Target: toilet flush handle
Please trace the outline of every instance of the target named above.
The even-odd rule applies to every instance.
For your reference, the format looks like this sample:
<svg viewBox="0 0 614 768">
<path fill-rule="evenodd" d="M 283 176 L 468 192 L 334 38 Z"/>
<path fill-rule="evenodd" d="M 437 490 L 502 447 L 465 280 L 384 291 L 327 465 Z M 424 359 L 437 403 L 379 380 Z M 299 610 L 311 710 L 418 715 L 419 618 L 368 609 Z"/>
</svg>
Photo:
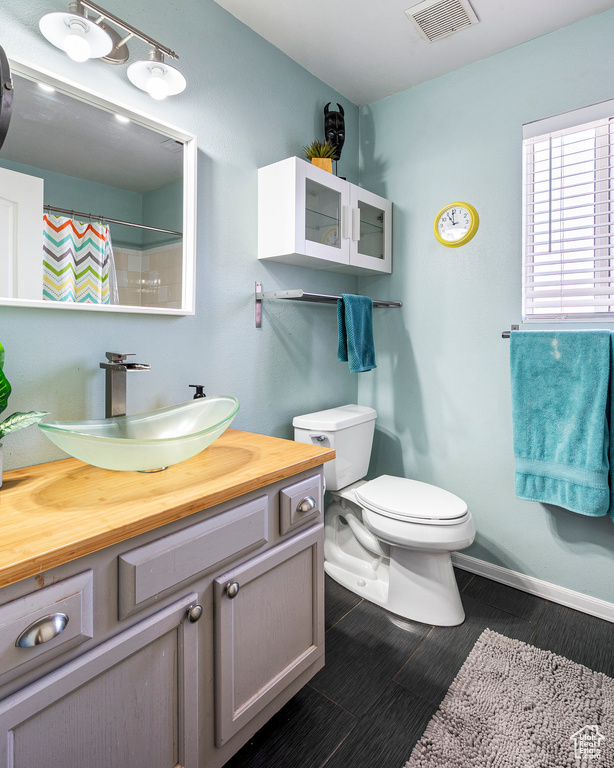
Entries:
<svg viewBox="0 0 614 768">
<path fill-rule="evenodd" d="M 326 435 L 318 434 L 311 434 L 310 437 L 311 439 L 316 441 L 319 442 L 323 442 L 327 440 L 327 439 Z"/>
</svg>

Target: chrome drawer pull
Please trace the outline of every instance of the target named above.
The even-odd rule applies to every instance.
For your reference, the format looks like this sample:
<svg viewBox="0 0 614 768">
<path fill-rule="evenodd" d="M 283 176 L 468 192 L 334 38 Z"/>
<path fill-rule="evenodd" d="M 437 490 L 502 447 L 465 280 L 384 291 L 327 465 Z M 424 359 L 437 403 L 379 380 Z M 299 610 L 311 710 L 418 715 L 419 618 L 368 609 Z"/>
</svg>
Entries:
<svg viewBox="0 0 614 768">
<path fill-rule="evenodd" d="M 226 596 L 230 599 L 234 599 L 237 595 L 241 586 L 236 582 L 230 582 L 225 585 L 224 589 Z"/>
<path fill-rule="evenodd" d="M 296 510 L 298 513 L 305 514 L 312 511 L 316 509 L 316 502 L 313 497 L 309 496 L 305 496 L 297 505 Z"/>
<path fill-rule="evenodd" d="M 198 604 L 194 604 L 188 607 L 187 614 L 187 618 L 190 623 L 195 623 L 201 618 L 203 611 L 202 605 Z"/>
<path fill-rule="evenodd" d="M 69 619 L 67 615 L 63 613 L 58 613 L 42 617 L 37 620 L 20 633 L 15 643 L 16 647 L 28 648 L 45 643 L 53 639 L 63 631 L 68 623 Z"/>
</svg>

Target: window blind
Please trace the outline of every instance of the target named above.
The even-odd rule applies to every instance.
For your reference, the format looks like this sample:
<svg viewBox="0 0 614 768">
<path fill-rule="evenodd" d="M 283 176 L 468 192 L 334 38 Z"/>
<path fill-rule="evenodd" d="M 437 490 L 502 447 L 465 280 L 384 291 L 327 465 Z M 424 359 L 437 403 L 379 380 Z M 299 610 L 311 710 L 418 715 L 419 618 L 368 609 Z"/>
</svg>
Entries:
<svg viewBox="0 0 614 768">
<path fill-rule="evenodd" d="M 523 219 L 523 320 L 551 319 L 564 320 L 598 319 L 614 320 L 614 230 L 611 222 L 614 200 L 614 175 L 612 171 L 614 159 L 614 110 L 610 104 L 610 116 L 537 135 L 534 123 L 523 143 L 524 167 Z"/>
</svg>

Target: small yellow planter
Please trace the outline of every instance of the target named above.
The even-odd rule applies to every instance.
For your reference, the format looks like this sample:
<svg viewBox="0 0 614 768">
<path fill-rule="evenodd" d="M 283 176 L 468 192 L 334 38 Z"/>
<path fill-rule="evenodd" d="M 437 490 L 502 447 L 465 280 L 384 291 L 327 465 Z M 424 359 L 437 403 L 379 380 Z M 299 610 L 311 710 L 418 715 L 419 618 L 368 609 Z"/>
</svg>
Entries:
<svg viewBox="0 0 614 768">
<path fill-rule="evenodd" d="M 311 163 L 324 170 L 332 174 L 332 158 L 312 158 Z"/>
</svg>

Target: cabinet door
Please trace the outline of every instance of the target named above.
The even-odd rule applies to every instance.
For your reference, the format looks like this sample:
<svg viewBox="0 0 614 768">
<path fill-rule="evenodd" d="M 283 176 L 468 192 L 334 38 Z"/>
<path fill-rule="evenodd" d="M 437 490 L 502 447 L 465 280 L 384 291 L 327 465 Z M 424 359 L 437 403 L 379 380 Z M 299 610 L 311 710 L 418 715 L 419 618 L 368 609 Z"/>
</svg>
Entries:
<svg viewBox="0 0 614 768">
<path fill-rule="evenodd" d="M 387 200 L 366 190 L 352 185 L 351 194 L 351 206 L 352 210 L 350 264 L 371 273 L 375 272 L 392 273 L 392 245 L 391 241 L 392 225 L 392 204 Z"/>
<path fill-rule="evenodd" d="M 301 163 L 297 170 L 297 226 L 301 230 L 296 232 L 302 241 L 302 251 L 310 257 L 331 262 L 335 265 L 349 264 L 349 229 L 348 224 L 349 186 L 347 182 L 308 163 Z"/>
<path fill-rule="evenodd" d="M 349 252 L 350 248 L 348 218 L 349 208 L 349 183 L 296 157 L 291 157 L 258 170 L 258 258 L 323 269 L 349 268 Z"/>
<path fill-rule="evenodd" d="M 215 655 L 216 693 L 216 744 L 221 746 L 267 705 L 288 685 L 324 653 L 324 615 L 323 525 L 318 525 L 217 578 L 214 583 L 216 615 Z"/>
<path fill-rule="evenodd" d="M 196 594 L 191 594 L 69 663 L 0 703 L 0 768 L 89 768 L 195 768 L 197 764 L 197 626 L 186 619 L 187 606 L 196 601 Z"/>
</svg>

